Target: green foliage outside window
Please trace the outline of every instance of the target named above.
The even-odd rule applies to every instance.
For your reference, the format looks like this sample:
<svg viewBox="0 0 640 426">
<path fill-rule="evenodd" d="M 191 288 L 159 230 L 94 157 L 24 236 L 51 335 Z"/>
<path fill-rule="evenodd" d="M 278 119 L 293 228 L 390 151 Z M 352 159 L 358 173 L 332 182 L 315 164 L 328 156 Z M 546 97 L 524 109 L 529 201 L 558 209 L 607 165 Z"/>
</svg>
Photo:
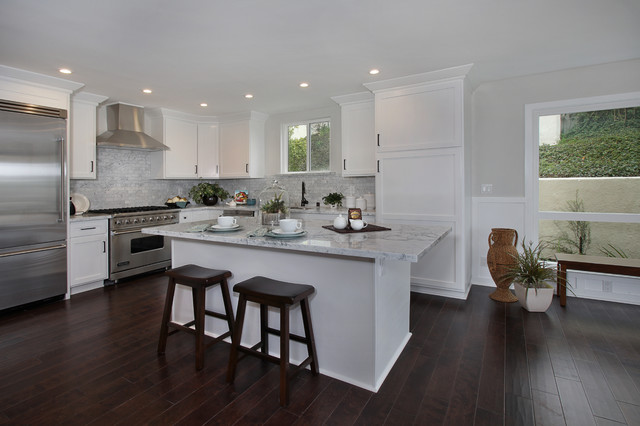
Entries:
<svg viewBox="0 0 640 426">
<path fill-rule="evenodd" d="M 557 145 L 540 145 L 539 150 L 539 177 L 544 178 L 575 177 L 625 177 L 640 176 L 640 107 L 578 113 L 562 115 L 563 125 L 563 133 Z"/>
<path fill-rule="evenodd" d="M 323 122 L 315 122 L 308 125 L 305 124 L 288 127 L 288 172 L 294 172 L 317 171 L 328 171 L 330 168 L 330 125 L 328 121 Z M 299 134 L 305 132 L 306 136 L 295 137 L 294 134 Z"/>
</svg>

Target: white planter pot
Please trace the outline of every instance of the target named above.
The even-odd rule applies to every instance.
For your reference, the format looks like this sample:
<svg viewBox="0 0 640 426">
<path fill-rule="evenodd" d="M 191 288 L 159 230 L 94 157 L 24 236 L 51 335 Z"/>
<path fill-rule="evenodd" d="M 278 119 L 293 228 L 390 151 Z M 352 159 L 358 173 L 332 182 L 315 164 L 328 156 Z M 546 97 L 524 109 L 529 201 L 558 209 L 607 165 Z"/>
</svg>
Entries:
<svg viewBox="0 0 640 426">
<path fill-rule="evenodd" d="M 545 312 L 551 304 L 553 298 L 554 290 L 552 286 L 537 289 L 531 288 L 527 291 L 525 287 L 518 283 L 514 283 L 514 289 L 518 300 L 525 309 L 530 312 Z"/>
</svg>

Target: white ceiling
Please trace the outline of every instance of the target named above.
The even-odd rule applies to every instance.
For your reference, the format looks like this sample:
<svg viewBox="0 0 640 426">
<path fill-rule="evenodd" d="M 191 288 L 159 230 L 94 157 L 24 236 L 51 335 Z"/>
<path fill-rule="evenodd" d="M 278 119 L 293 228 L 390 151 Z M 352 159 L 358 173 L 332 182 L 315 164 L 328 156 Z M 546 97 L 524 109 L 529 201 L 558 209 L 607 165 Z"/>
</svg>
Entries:
<svg viewBox="0 0 640 426">
<path fill-rule="evenodd" d="M 118 101 L 150 107 L 162 107 L 199 115 L 217 115 L 253 110 L 272 114 L 332 105 L 331 96 L 363 91 L 365 83 L 472 63 L 475 84 L 503 78 L 640 57 L 640 0 L 213 0 L 0 0 L 0 64 L 84 83 L 86 91 L 110 97 L 109 102 Z M 74 74 L 64 77 L 56 71 L 62 66 L 72 69 Z M 368 69 L 380 68 L 379 76 L 369 76 Z M 297 87 L 302 80 L 311 83 L 307 90 Z M 155 91 L 150 96 L 140 93 L 147 86 Z M 253 93 L 255 99 L 245 100 L 244 93 Z M 199 106 L 202 101 L 210 105 L 206 109 Z"/>
</svg>

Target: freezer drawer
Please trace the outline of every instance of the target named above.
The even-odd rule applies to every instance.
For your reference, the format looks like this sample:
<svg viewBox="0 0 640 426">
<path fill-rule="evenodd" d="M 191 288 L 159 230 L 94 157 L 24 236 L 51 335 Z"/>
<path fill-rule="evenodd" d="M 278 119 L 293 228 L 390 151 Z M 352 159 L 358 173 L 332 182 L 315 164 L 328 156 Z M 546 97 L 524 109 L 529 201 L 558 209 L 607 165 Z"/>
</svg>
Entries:
<svg viewBox="0 0 640 426">
<path fill-rule="evenodd" d="M 60 295 L 64 295 L 67 291 L 67 283 L 66 278 L 67 263 L 66 244 L 63 242 L 49 246 L 32 248 L 14 252 L 3 252 L 0 256 L 0 273 L 2 277 L 0 281 L 0 310 Z"/>
</svg>

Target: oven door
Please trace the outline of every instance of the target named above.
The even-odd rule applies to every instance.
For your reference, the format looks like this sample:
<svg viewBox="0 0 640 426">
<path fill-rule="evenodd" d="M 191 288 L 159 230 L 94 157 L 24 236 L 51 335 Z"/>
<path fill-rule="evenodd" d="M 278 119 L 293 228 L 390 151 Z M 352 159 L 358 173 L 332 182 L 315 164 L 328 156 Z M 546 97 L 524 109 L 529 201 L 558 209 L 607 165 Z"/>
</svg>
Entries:
<svg viewBox="0 0 640 426">
<path fill-rule="evenodd" d="M 166 241 L 163 236 L 143 234 L 138 228 L 137 230 L 115 231 L 110 231 L 110 246 L 111 250 L 110 263 L 110 280 L 114 280 L 141 273 L 169 267 L 171 263 L 171 248 L 168 238 Z"/>
</svg>

